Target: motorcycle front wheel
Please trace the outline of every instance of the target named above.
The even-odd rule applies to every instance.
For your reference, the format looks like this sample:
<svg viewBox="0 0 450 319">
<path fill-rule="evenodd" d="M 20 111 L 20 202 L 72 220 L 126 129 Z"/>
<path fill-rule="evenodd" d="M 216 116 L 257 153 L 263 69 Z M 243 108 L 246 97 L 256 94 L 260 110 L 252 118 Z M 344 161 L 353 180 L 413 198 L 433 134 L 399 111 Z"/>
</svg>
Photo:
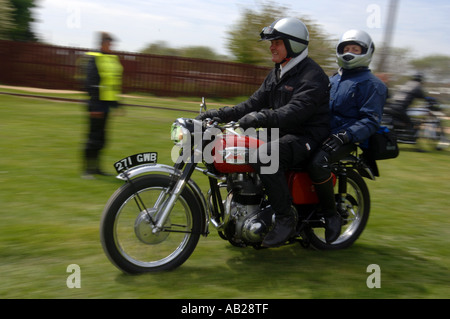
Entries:
<svg viewBox="0 0 450 319">
<path fill-rule="evenodd" d="M 306 229 L 306 235 L 311 246 L 318 250 L 336 250 L 350 247 L 360 236 L 366 225 L 369 217 L 370 207 L 370 197 L 368 188 L 362 177 L 358 173 L 350 169 L 346 173 L 346 183 L 347 193 L 342 195 L 337 190 L 339 183 L 340 176 L 336 182 L 335 191 L 339 214 L 341 215 L 343 223 L 340 235 L 337 240 L 329 244 L 325 240 L 325 231 L 323 227 L 311 228 Z"/>
<path fill-rule="evenodd" d="M 157 232 L 153 232 L 152 222 L 158 218 L 158 208 L 162 207 L 167 195 L 171 179 L 169 176 L 152 174 L 139 177 L 125 184 L 114 193 L 108 202 L 103 213 L 100 226 L 100 232 L 101 242 L 106 255 L 113 264 L 121 270 L 127 273 L 134 274 L 168 270 L 176 268 L 185 262 L 193 252 L 198 242 L 202 223 L 201 208 L 195 196 L 189 188 L 185 187 L 175 204 L 162 230 Z"/>
</svg>

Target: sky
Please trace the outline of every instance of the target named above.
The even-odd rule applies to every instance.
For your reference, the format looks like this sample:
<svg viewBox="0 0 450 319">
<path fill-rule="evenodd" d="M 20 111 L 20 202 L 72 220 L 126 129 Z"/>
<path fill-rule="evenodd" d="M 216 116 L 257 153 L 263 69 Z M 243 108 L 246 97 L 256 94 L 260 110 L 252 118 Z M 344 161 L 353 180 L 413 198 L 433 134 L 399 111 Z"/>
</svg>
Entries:
<svg viewBox="0 0 450 319">
<path fill-rule="evenodd" d="M 85 48 L 96 48 L 95 34 L 99 31 L 109 31 L 119 39 L 114 49 L 122 51 L 138 52 L 150 44 L 159 41 L 166 41 L 171 47 L 204 46 L 212 48 L 216 53 L 228 55 L 233 54 L 227 50 L 227 33 L 240 19 L 245 8 L 256 10 L 265 0 L 37 0 L 33 15 L 37 21 L 33 26 L 35 31 L 41 39 L 52 44 Z M 376 45 L 380 47 L 384 40 L 384 30 L 387 18 L 390 0 L 348 0 L 344 1 L 328 0 L 272 0 L 271 4 L 279 4 L 289 9 L 288 15 L 298 17 L 306 16 L 316 22 L 332 39 L 336 39 L 348 29 L 361 29 L 367 31 L 372 37 Z M 450 55 L 450 0 L 399 0 L 394 32 L 392 36 L 393 47 L 409 48 L 413 57 L 421 57 L 433 54 Z M 259 39 L 259 29 L 255 36 L 255 42 Z"/>
</svg>

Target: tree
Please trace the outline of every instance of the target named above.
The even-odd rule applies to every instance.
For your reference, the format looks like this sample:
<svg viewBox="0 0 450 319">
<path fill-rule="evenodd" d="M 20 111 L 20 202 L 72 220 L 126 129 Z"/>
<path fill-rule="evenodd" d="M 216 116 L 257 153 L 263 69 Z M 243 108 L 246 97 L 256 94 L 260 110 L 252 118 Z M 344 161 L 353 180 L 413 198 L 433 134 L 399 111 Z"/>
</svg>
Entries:
<svg viewBox="0 0 450 319">
<path fill-rule="evenodd" d="M 418 71 L 424 73 L 427 81 L 436 82 L 449 82 L 450 78 L 450 56 L 440 55 L 432 55 L 419 59 L 411 60 L 410 64 Z"/>
<path fill-rule="evenodd" d="M 389 85 L 395 85 L 399 83 L 404 83 L 406 77 L 410 74 L 411 68 L 410 62 L 412 55 L 412 50 L 409 48 L 405 48 L 393 47 L 389 48 L 389 56 L 383 57 L 381 53 L 385 52 L 383 47 L 376 47 L 375 50 L 370 67 L 372 71 L 379 74 L 380 70 L 377 68 L 380 64 L 380 60 L 384 57 L 384 65 L 383 69 L 388 70 L 387 74 L 389 74 Z M 381 74 L 386 74 L 386 72 L 381 72 Z"/>
<path fill-rule="evenodd" d="M 309 32 L 310 42 L 308 46 L 309 56 L 313 58 L 327 73 L 334 73 L 338 67 L 336 61 L 336 53 L 335 48 L 338 41 L 337 39 L 331 39 L 329 35 L 324 32 L 319 24 L 313 20 L 305 16 L 300 18 L 305 24 L 308 28 Z"/>
<path fill-rule="evenodd" d="M 276 4 L 270 3 L 261 4 L 258 11 L 247 8 L 244 9 L 241 19 L 232 27 L 227 38 L 229 51 L 233 53 L 236 61 L 243 63 L 267 66 L 272 64 L 270 55 L 268 53 L 268 46 L 267 42 L 259 42 L 259 34 L 263 27 L 267 26 L 277 19 L 291 15 L 287 14 L 287 8 Z M 309 55 L 325 69 L 336 69 L 334 62 L 334 46 L 328 35 L 323 32 L 320 26 L 311 19 L 307 17 L 300 17 L 307 27 L 310 35 Z"/>
<path fill-rule="evenodd" d="M 233 54 L 237 62 L 249 64 L 262 65 L 266 66 L 273 63 L 267 53 L 267 43 L 263 42 L 258 42 L 259 38 L 258 36 L 263 27 L 270 25 L 275 19 L 282 17 L 285 9 L 284 7 L 280 7 L 276 8 L 270 4 L 262 7 L 260 12 L 256 12 L 249 8 L 245 8 L 241 18 L 236 25 L 232 26 L 227 39 L 229 51 Z"/>
<path fill-rule="evenodd" d="M 34 0 L 10 0 L 11 6 L 13 9 L 12 16 L 13 22 L 13 26 L 8 32 L 8 38 L 12 40 L 19 41 L 37 41 L 37 38 L 31 28 L 31 23 L 35 21 L 32 15 L 31 9 L 35 7 Z"/>
<path fill-rule="evenodd" d="M 204 46 L 192 46 L 188 47 L 180 48 L 181 56 L 185 57 L 194 58 L 199 58 L 204 59 L 215 60 L 226 59 L 226 57 L 221 56 L 215 53 L 211 48 Z"/>
<path fill-rule="evenodd" d="M 163 55 L 172 56 L 176 56 L 177 54 L 177 50 L 170 47 L 166 41 L 158 41 L 156 42 L 151 44 L 141 51 L 141 53 L 148 54 Z"/>
<path fill-rule="evenodd" d="M 226 60 L 229 59 L 225 56 L 216 54 L 211 48 L 204 46 L 190 46 L 179 48 L 174 48 L 170 47 L 168 43 L 164 41 L 158 41 L 147 46 L 141 53 L 147 54 L 151 54 L 171 56 L 176 56 L 192 58 L 196 58 L 212 60 Z"/>
<path fill-rule="evenodd" d="M 14 28 L 13 15 L 13 9 L 9 0 L 0 0 L 0 8 L 1 6 L 0 15 L 0 39 L 9 39 L 9 35 L 10 31 Z"/>
</svg>

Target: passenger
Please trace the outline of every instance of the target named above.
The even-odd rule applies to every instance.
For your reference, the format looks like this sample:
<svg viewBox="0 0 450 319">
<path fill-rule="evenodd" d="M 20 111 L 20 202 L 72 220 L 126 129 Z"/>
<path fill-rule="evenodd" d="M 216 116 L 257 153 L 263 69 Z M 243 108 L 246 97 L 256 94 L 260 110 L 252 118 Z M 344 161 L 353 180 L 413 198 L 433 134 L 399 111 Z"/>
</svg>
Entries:
<svg viewBox="0 0 450 319">
<path fill-rule="evenodd" d="M 387 87 L 382 81 L 371 73 L 369 67 L 375 47 L 369 34 L 363 31 L 355 30 L 349 30 L 343 34 L 338 43 L 336 50 L 337 62 L 340 68 L 337 74 L 330 78 L 331 85 L 329 106 L 331 113 L 331 134 L 315 154 L 308 168 L 308 172 L 314 185 L 321 204 L 322 212 L 325 218 L 325 238 L 327 243 L 332 243 L 340 236 L 341 228 L 341 218 L 337 211 L 330 164 L 342 158 L 354 149 L 354 143 L 365 141 L 378 130 L 387 96 Z"/>
</svg>

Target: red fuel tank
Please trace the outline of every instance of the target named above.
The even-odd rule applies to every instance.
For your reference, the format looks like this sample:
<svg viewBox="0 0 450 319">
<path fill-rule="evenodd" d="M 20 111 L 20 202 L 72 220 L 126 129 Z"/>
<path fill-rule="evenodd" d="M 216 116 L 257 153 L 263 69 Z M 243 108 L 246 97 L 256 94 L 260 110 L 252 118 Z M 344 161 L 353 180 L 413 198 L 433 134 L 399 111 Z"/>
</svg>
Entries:
<svg viewBox="0 0 450 319">
<path fill-rule="evenodd" d="M 214 164 L 215 168 L 220 172 L 225 173 L 248 172 L 252 172 L 254 171 L 250 163 L 250 151 L 256 149 L 265 142 L 250 136 L 243 136 L 227 134 L 227 135 L 218 136 L 214 142 L 213 152 Z"/>
</svg>

